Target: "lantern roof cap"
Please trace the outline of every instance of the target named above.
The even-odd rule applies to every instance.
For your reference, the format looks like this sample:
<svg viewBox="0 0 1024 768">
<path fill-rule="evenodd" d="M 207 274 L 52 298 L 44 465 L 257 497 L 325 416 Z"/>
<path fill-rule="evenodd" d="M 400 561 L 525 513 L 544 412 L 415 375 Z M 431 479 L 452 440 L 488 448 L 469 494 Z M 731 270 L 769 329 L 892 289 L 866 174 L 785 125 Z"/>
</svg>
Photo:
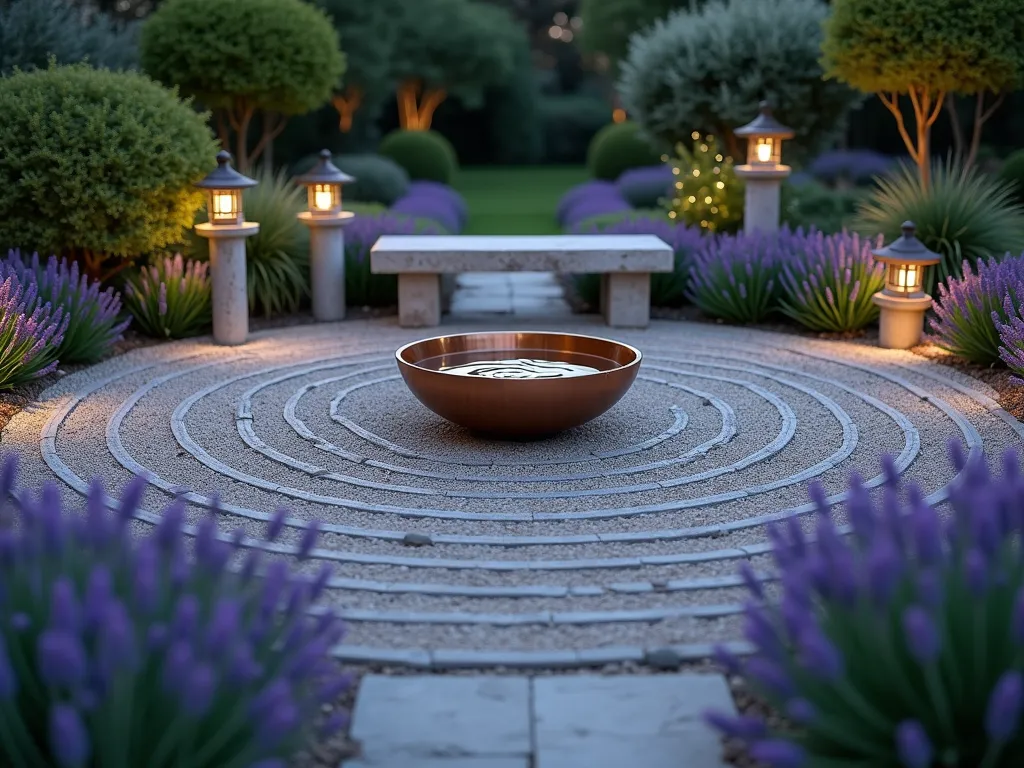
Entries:
<svg viewBox="0 0 1024 768">
<path fill-rule="evenodd" d="M 232 156 L 227 150 L 223 150 L 215 157 L 219 166 L 194 186 L 205 189 L 219 189 L 226 190 L 241 189 L 256 186 L 259 182 L 238 172 L 231 166 Z"/>
<path fill-rule="evenodd" d="M 355 178 L 343 172 L 333 164 L 331 152 L 325 148 L 319 154 L 319 160 L 308 172 L 295 178 L 296 183 L 307 186 L 315 184 L 345 184 L 355 181 Z"/>
<path fill-rule="evenodd" d="M 762 101 L 759 105 L 760 113 L 753 121 L 732 131 L 738 137 L 760 137 L 784 139 L 793 138 L 795 134 L 792 129 L 782 124 L 774 118 L 770 104 L 766 101 Z"/>
<path fill-rule="evenodd" d="M 925 266 L 939 263 L 942 259 L 941 255 L 930 250 L 916 237 L 916 225 L 910 221 L 905 221 L 902 225 L 902 235 L 891 243 L 871 252 L 877 261 L 906 264 L 916 264 Z"/>
</svg>

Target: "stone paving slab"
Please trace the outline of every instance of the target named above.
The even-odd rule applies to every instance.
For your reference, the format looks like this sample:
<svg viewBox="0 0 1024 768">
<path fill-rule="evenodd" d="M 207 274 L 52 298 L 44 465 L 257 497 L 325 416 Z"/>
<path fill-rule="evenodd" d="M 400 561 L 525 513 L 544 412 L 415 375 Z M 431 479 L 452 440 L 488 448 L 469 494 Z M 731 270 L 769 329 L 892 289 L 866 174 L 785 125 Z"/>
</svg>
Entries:
<svg viewBox="0 0 1024 768">
<path fill-rule="evenodd" d="M 724 677 L 710 673 L 629 676 L 575 675 L 531 678 L 418 676 L 398 677 L 371 675 L 364 678 L 356 702 L 351 736 L 361 744 L 361 758 L 343 763 L 343 768 L 581 768 L 680 768 L 724 768 L 721 743 L 716 733 L 703 722 L 702 713 L 709 708 L 734 712 L 734 705 Z"/>
</svg>

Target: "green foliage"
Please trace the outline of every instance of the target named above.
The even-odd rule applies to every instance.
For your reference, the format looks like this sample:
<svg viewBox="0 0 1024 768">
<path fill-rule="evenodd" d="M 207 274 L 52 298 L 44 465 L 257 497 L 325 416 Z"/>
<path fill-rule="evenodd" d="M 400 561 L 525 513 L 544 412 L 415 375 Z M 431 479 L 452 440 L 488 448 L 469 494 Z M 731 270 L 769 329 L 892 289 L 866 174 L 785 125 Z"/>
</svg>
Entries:
<svg viewBox="0 0 1024 768">
<path fill-rule="evenodd" d="M 442 90 L 460 100 L 470 109 L 481 107 L 486 87 L 505 81 L 514 71 L 513 45 L 516 23 L 504 9 L 486 3 L 469 0 L 419 0 L 393 22 L 401 27 L 391 63 L 397 82 L 417 82 L 426 90 Z"/>
<path fill-rule="evenodd" d="M 731 131 L 757 117 L 759 101 L 769 99 L 779 120 L 793 128 L 797 137 L 790 147 L 813 154 L 843 130 L 847 111 L 862 98 L 843 84 L 823 80 L 819 59 L 822 35 L 821 24 L 829 9 L 819 0 L 710 0 L 698 13 L 677 12 L 634 38 L 617 86 L 625 108 L 649 135 L 671 146 L 688 141 L 693 130 L 723 138 L 731 154 L 737 153 Z"/>
<path fill-rule="evenodd" d="M 372 202 L 367 203 L 359 202 L 350 202 L 346 201 L 344 205 L 345 209 L 357 215 L 361 215 L 372 216 L 383 212 L 387 210 L 387 206 L 380 203 Z"/>
<path fill-rule="evenodd" d="M 933 292 L 935 282 L 961 276 L 963 262 L 973 263 L 988 255 L 999 257 L 1008 252 L 1020 253 L 1024 248 L 1024 209 L 1014 198 L 1012 187 L 973 168 L 968 168 L 952 160 L 933 165 L 930 186 L 924 183 L 914 167 L 905 165 L 892 176 L 879 179 L 877 189 L 859 205 L 854 227 L 867 235 L 882 234 L 888 243 L 900 236 L 902 223 L 909 220 L 915 223 L 917 236 L 929 249 L 942 255 L 942 261 L 937 267 L 926 272 L 926 291 Z"/>
<path fill-rule="evenodd" d="M 632 35 L 648 28 L 657 20 L 663 18 L 673 10 L 689 8 L 695 0 L 581 0 L 578 14 L 583 21 L 579 45 L 587 52 L 604 54 L 614 66 L 626 57 Z"/>
<path fill-rule="evenodd" d="M 1005 182 L 1013 185 L 1013 191 L 1018 201 L 1024 203 L 1024 149 L 1013 152 L 1004 162 L 999 171 L 999 178 Z"/>
<path fill-rule="evenodd" d="M 597 132 L 591 141 L 587 154 L 587 165 L 593 178 L 614 181 L 626 170 L 660 164 L 661 155 L 639 131 L 639 126 L 630 120 L 619 123 L 610 123 Z"/>
<path fill-rule="evenodd" d="M 90 258 L 105 256 L 129 258 L 180 243 L 204 197 L 192 185 L 209 171 L 217 148 L 203 118 L 173 93 L 139 74 L 107 72 L 77 65 L 17 74 L 0 80 L 0 204 L 0 246 Z"/>
<path fill-rule="evenodd" d="M 201 335 L 207 331 L 212 321 L 212 286 L 208 274 L 208 265 L 202 262 L 185 260 L 178 254 L 173 257 L 163 257 L 156 264 L 144 267 L 125 282 L 124 301 L 138 328 L 146 335 L 157 338 L 178 339 Z"/>
<path fill-rule="evenodd" d="M 456 153 L 450 142 L 441 134 L 433 130 L 417 131 L 399 129 L 392 132 L 383 138 L 378 148 L 380 155 L 393 161 L 403 168 L 411 180 L 424 180 L 450 184 L 458 167 Z"/>
<path fill-rule="evenodd" d="M 681 144 L 677 146 L 677 156 L 670 162 L 677 179 L 675 196 L 669 204 L 669 217 L 708 232 L 735 232 L 742 226 L 745 189 L 742 179 L 736 176 L 732 158 L 725 155 L 714 136 L 701 137 L 695 133 L 693 141 L 693 150 L 689 151 Z"/>
<path fill-rule="evenodd" d="M 46 69 L 52 56 L 60 64 L 77 63 L 87 59 L 93 66 L 114 69 L 134 68 L 137 60 L 137 24 L 124 25 L 115 23 L 104 13 L 93 14 L 86 22 L 81 11 L 71 0 L 14 0 L 8 4 L 0 3 L 0 75 L 9 73 L 16 67 L 22 70 Z"/>
<path fill-rule="evenodd" d="M 825 21 L 822 62 L 828 75 L 867 93 L 907 93 L 910 87 L 941 93 L 951 92 L 963 94 L 1010 89 L 1020 84 L 1024 63 L 1020 40 L 1024 30 L 1024 6 L 1016 0 L 972 0 L 968 7 L 955 0 L 833 0 L 831 16 Z"/>
<path fill-rule="evenodd" d="M 593 230 L 602 230 L 619 224 L 623 222 L 640 223 L 652 221 L 669 223 L 668 215 L 664 210 L 656 209 L 635 209 L 630 211 L 598 215 L 582 221 L 573 229 L 583 232 Z"/>
<path fill-rule="evenodd" d="M 834 234 L 850 227 L 856 214 L 858 205 L 871 193 L 863 188 L 833 189 L 815 181 L 807 181 L 797 184 L 784 182 L 782 189 L 782 223 L 794 229 L 801 227 L 807 229 L 812 227 L 826 234 Z"/>
<path fill-rule="evenodd" d="M 167 0 L 144 22 L 141 38 L 141 62 L 146 72 L 167 85 L 177 85 L 184 94 L 194 96 L 209 108 L 233 108 L 240 99 L 255 109 L 289 115 L 305 113 L 327 102 L 345 70 L 345 60 L 339 48 L 337 31 L 323 11 L 299 0 Z"/>
<path fill-rule="evenodd" d="M 610 109 L 606 101 L 599 97 L 582 93 L 544 97 L 540 102 L 541 117 L 544 130 L 545 161 L 552 164 L 579 164 L 585 162 L 590 143 L 597 132 L 608 123 Z"/>
<path fill-rule="evenodd" d="M 401 26 L 394 21 L 405 10 L 402 0 L 375 0 L 368 2 L 357 0 L 314 0 L 314 4 L 323 10 L 332 21 L 340 39 L 346 65 L 341 85 L 346 96 L 359 98 L 359 108 L 376 108 L 383 99 L 390 96 L 395 84 L 391 58 L 394 54 Z"/>
<path fill-rule="evenodd" d="M 406 194 L 410 181 L 406 170 L 389 158 L 371 154 L 354 154 L 352 155 L 335 155 L 332 160 L 336 167 L 356 179 L 343 187 L 343 199 L 348 207 L 348 201 L 368 203 L 377 203 L 387 207 Z M 313 166 L 319 155 L 309 157 L 297 164 L 294 170 L 297 175 L 303 173 Z"/>
</svg>

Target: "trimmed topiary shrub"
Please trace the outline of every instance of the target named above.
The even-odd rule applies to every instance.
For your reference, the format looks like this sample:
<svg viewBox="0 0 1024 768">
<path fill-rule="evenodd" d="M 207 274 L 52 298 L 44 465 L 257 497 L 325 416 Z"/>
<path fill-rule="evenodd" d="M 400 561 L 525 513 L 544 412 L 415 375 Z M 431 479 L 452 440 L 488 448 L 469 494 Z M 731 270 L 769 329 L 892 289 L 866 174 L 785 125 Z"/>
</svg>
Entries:
<svg viewBox="0 0 1024 768">
<path fill-rule="evenodd" d="M 0 79 L 0 228 L 0 247 L 38 250 L 80 260 L 88 274 L 99 278 L 125 266 L 132 258 L 180 243 L 205 198 L 192 185 L 212 169 L 217 149 L 203 117 L 170 91 L 139 74 L 109 72 L 76 65 L 11 75 Z"/>
<path fill-rule="evenodd" d="M 101 291 L 100 281 L 92 281 L 80 274 L 78 264 L 51 257 L 44 265 L 36 253 L 26 262 L 16 250 L 9 253 L 8 257 L 0 266 L 0 278 L 14 273 L 22 284 L 35 283 L 39 292 L 39 301 L 64 310 L 68 320 L 68 326 L 56 351 L 57 358 L 63 363 L 95 363 L 108 353 L 116 342 L 123 338 L 123 332 L 131 321 L 121 319 L 121 298 L 111 287 Z"/>
<path fill-rule="evenodd" d="M 456 153 L 450 142 L 440 133 L 430 130 L 396 130 L 385 136 L 378 147 L 379 154 L 392 160 L 404 169 L 411 180 L 424 180 L 448 184 L 452 182 L 458 166 Z"/>
<path fill-rule="evenodd" d="M 331 736 L 344 724 L 344 712 L 333 707 L 352 683 L 330 656 L 345 629 L 331 608 L 317 606 L 332 574 L 328 565 L 306 577 L 293 571 L 285 560 L 263 555 L 270 542 L 237 531 L 228 537 L 218 529 L 216 506 L 194 522 L 186 518 L 186 502 L 178 500 L 150 513 L 140 508 L 147 481 L 135 477 L 118 499 L 108 497 L 102 483 L 94 479 L 82 508 L 67 508 L 53 483 L 34 493 L 16 487 L 16 459 L 8 455 L 0 473 L 0 506 L 6 518 L 13 497 L 15 524 L 0 531 L 0 700 L 3 706 L 0 764 L 7 766 L 178 766 L 231 768 L 282 767 L 320 731 Z M 313 522 L 292 551 L 303 561 L 313 553 L 319 527 Z M 280 513 L 268 524 L 267 539 L 274 539 L 286 521 Z M 142 533 L 131 528 L 142 514 L 159 520 Z"/>
<path fill-rule="evenodd" d="M 1012 185 L 1012 190 L 1018 201 L 1024 203 L 1024 149 L 1014 152 L 1006 158 L 999 171 L 999 178 L 1009 185 Z"/>
<path fill-rule="evenodd" d="M 751 595 L 745 610 L 745 635 L 753 650 L 744 660 L 719 647 L 715 655 L 731 675 L 740 675 L 779 717 L 773 723 L 758 715 L 733 716 L 711 711 L 705 716 L 720 732 L 749 744 L 749 758 L 775 768 L 862 766 L 1014 768 L 1024 764 L 1024 544 L 1024 479 L 1016 451 L 1004 453 L 1000 477 L 993 477 L 980 450 L 965 456 L 959 441 L 950 446 L 956 476 L 948 486 L 949 504 L 937 512 L 915 483 L 900 488 L 897 465 L 885 456 L 880 483 L 852 476 L 840 523 L 821 484 L 810 486 L 813 513 L 803 526 L 796 517 L 769 524 L 778 588 L 767 589 L 748 563 L 740 569 Z M 884 483 L 876 496 L 868 489 Z"/>
<path fill-rule="evenodd" d="M 657 165 L 634 168 L 623 172 L 616 181 L 616 185 L 623 197 L 636 209 L 647 209 L 664 208 L 667 201 L 672 195 L 676 179 L 671 166 L 662 163 Z"/>
<path fill-rule="evenodd" d="M 930 184 L 922 180 L 917 167 L 906 164 L 893 176 L 879 179 L 877 189 L 860 204 L 854 224 L 856 229 L 871 237 L 881 232 L 888 243 L 900 236 L 903 221 L 914 221 L 918 237 L 930 250 L 943 255 L 941 263 L 926 272 L 926 292 L 933 293 L 937 282 L 961 276 L 964 262 L 972 264 L 985 257 L 1024 252 L 1024 206 L 1017 202 L 1009 184 L 952 160 L 933 165 Z"/>
<path fill-rule="evenodd" d="M 143 268 L 137 276 L 130 277 L 125 283 L 125 303 L 137 326 L 145 334 L 155 338 L 178 339 L 203 335 L 212 323 L 212 291 L 207 262 L 185 261 L 179 253 L 172 257 L 164 257 L 155 264 Z"/>
<path fill-rule="evenodd" d="M 829 235 L 817 231 L 789 233 L 784 231 L 779 235 L 783 253 L 781 310 L 784 314 L 810 330 L 820 332 L 847 332 L 860 330 L 876 320 L 880 309 L 872 302 L 872 296 L 883 288 L 885 279 L 884 266 L 874 260 L 870 251 L 883 245 L 880 237 L 872 241 L 855 234 L 844 233 Z"/>
<path fill-rule="evenodd" d="M 591 141 L 587 153 L 587 166 L 592 176 L 597 179 L 615 181 L 626 171 L 659 164 L 662 153 L 656 150 L 646 138 L 639 133 L 639 126 L 631 120 L 617 123 L 610 123 L 597 132 Z"/>
<path fill-rule="evenodd" d="M 284 128 L 289 116 L 305 114 L 329 102 L 345 71 L 345 59 L 340 49 L 337 29 L 322 10 L 302 0 L 165 0 L 144 22 L 139 46 L 143 69 L 161 83 L 177 87 L 215 112 L 219 138 L 226 149 L 232 140 L 237 169 L 248 173 Z"/>
<path fill-rule="evenodd" d="M 962 277 L 950 279 L 940 285 L 934 308 L 935 316 L 930 321 L 930 340 L 937 345 L 967 360 L 984 365 L 990 365 L 1000 360 L 1000 327 L 1009 323 L 1024 299 L 1024 257 L 1008 257 L 1001 262 L 994 258 L 979 261 L 973 266 L 965 262 Z"/>
<path fill-rule="evenodd" d="M 692 131 L 720 138 L 728 155 L 743 157 L 741 144 L 731 131 L 757 117 L 759 101 L 769 99 L 779 120 L 794 129 L 798 138 L 787 146 L 787 157 L 792 160 L 802 153 L 814 154 L 842 132 L 847 112 L 864 98 L 842 83 L 824 80 L 821 63 L 822 23 L 829 13 L 828 5 L 818 0 L 710 0 L 693 13 L 687 7 L 677 11 L 632 36 L 628 55 L 622 66 L 617 88 L 627 113 L 651 136 L 668 147 L 689 141 Z"/>
</svg>

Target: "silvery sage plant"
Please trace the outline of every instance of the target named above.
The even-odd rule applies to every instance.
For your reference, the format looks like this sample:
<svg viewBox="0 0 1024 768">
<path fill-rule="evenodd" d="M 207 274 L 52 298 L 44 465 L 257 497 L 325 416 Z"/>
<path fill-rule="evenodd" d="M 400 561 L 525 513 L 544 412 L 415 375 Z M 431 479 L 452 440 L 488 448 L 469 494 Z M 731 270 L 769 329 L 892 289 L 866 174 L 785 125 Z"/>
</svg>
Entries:
<svg viewBox="0 0 1024 768">
<path fill-rule="evenodd" d="M 872 500 L 859 477 L 852 477 L 846 512 L 850 533 L 836 525 L 819 485 L 810 493 L 817 506 L 814 534 L 808 536 L 793 518 L 770 529 L 781 594 L 769 596 L 750 568 L 742 568 L 752 599 L 745 611 L 745 633 L 754 650 L 744 660 L 721 649 L 716 656 L 732 673 L 741 675 L 786 721 L 777 733 L 760 717 L 709 712 L 706 718 L 726 735 L 746 741 L 751 757 L 776 768 L 1014 768 L 1024 765 L 1024 546 L 1024 480 L 1016 452 L 1005 453 L 1001 477 L 991 476 L 983 457 L 964 457 L 958 442 L 951 451 L 958 477 L 951 483 L 949 510 L 936 511 L 912 483 L 901 492 L 892 460 L 882 460 L 888 482 L 878 501 Z"/>
<path fill-rule="evenodd" d="M 343 725 L 344 712 L 324 720 L 321 706 L 334 701 L 351 683 L 329 656 L 343 628 L 333 613 L 309 611 L 328 583 L 329 570 L 307 579 L 292 574 L 283 559 L 264 562 L 259 547 L 243 554 L 241 534 L 226 538 L 217 533 L 216 509 L 196 524 L 192 541 L 184 533 L 185 505 L 177 500 L 163 509 L 160 523 L 142 536 L 128 528 L 144 495 L 145 481 L 131 481 L 111 511 L 102 484 L 94 480 L 82 510 L 66 507 L 52 483 L 34 494 L 16 490 L 16 460 L 8 456 L 0 473 L 0 492 L 5 503 L 0 525 L 0 765 L 26 768 L 283 768 L 316 728 L 330 731 Z M 315 525 L 305 530 L 298 555 L 307 557 L 318 534 Z M 267 534 L 274 537 L 282 527 L 283 513 L 276 515 Z"/>
</svg>

